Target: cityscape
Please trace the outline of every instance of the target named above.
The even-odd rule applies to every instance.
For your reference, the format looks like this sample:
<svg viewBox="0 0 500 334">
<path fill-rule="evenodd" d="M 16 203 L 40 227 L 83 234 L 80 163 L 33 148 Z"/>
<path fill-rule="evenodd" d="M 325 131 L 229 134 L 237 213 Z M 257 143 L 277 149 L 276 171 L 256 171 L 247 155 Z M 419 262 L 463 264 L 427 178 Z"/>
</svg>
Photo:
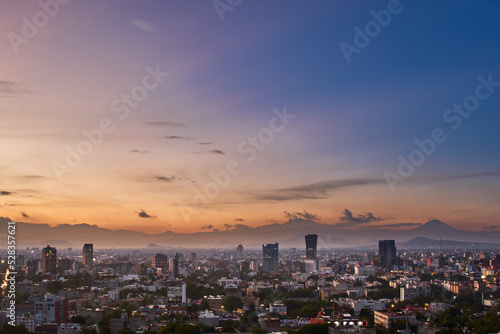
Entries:
<svg viewBox="0 0 500 334">
<path fill-rule="evenodd" d="M 207 0 L 60 0 L 0 1 L 0 334 L 500 334 L 500 71 L 500 0 L 444 0 Z"/>
<path fill-rule="evenodd" d="M 232 249 L 194 249 L 168 250 L 164 248 L 122 249 L 94 249 L 92 242 L 84 244 L 81 249 L 50 247 L 17 249 L 15 266 L 8 267 L 2 259 L 2 268 L 5 274 L 1 322 L 14 324 L 20 333 L 233 333 L 240 332 L 265 333 L 422 333 L 461 333 L 465 330 L 477 333 L 491 333 L 497 331 L 499 326 L 500 292 L 499 270 L 500 258 L 498 247 L 476 244 L 469 248 L 436 247 L 401 249 L 394 240 L 380 240 L 377 247 L 362 247 L 346 249 L 323 249 L 318 247 L 318 234 L 303 235 L 303 245 L 280 250 L 279 243 L 263 244 L 261 249 L 246 249 L 243 243 Z M 14 314 L 7 295 L 11 289 L 15 294 Z M 11 282 L 14 272 L 15 282 Z"/>
</svg>

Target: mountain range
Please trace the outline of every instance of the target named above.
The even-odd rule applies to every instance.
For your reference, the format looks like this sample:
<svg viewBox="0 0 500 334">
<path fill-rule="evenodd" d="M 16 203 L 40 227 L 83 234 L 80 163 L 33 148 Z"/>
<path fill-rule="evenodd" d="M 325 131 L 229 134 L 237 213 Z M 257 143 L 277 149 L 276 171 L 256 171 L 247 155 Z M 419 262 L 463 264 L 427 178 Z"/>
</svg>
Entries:
<svg viewBox="0 0 500 334">
<path fill-rule="evenodd" d="M 53 246 L 62 248 L 73 247 L 79 248 L 84 243 L 93 243 L 95 248 L 147 248 L 168 248 L 172 247 L 181 248 L 234 248 L 240 243 L 249 248 L 260 248 L 262 244 L 279 242 L 279 248 L 303 247 L 305 234 L 318 234 L 318 248 L 354 247 L 364 245 L 375 245 L 379 239 L 393 239 L 400 243 L 416 238 L 424 238 L 437 240 L 441 238 L 455 241 L 500 244 L 500 236 L 493 233 L 472 231 L 457 229 L 438 220 L 432 220 L 413 229 L 399 230 L 384 228 L 371 228 L 367 227 L 355 229 L 342 227 L 330 224 L 322 224 L 312 220 L 301 219 L 295 218 L 281 224 L 277 223 L 255 227 L 244 226 L 239 228 L 222 231 L 217 229 L 210 231 L 188 234 L 169 231 L 155 234 L 126 230 L 112 230 L 84 223 L 80 224 L 64 224 L 53 226 L 46 224 L 36 224 L 20 222 L 16 222 L 16 237 L 18 247 L 43 247 L 49 244 Z M 6 240 L 7 227 L 3 226 L 0 231 L 1 240 Z M 0 225 L 7 225 L 9 218 L 0 218 Z M 427 243 L 422 239 L 422 247 Z"/>
</svg>

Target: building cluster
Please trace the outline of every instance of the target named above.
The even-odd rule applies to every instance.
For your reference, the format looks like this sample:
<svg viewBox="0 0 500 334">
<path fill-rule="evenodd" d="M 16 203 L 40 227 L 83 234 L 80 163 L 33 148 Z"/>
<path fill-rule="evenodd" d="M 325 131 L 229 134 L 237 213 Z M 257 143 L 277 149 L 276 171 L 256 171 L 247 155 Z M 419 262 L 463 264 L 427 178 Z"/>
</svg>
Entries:
<svg viewBox="0 0 500 334">
<path fill-rule="evenodd" d="M 31 332 L 64 334 L 79 333 L 85 328 L 99 331 L 106 327 L 114 334 L 125 328 L 141 333 L 146 330 L 157 332 L 172 323 L 199 324 L 205 326 L 203 332 L 236 331 L 236 323 L 238 331 L 249 331 L 257 327 L 270 333 L 298 329 L 307 325 L 327 325 L 331 334 L 352 333 L 375 333 L 377 326 L 388 328 L 405 323 L 407 330 L 413 326 L 428 326 L 437 315 L 453 306 L 454 297 L 461 293 L 470 293 L 481 298 L 481 306 L 486 311 L 498 305 L 500 293 L 499 274 L 500 257 L 495 250 L 440 250 L 418 249 L 397 251 L 395 240 L 379 240 L 378 249 L 318 249 L 318 234 L 307 234 L 305 238 L 305 248 L 280 249 L 278 243 L 262 244 L 262 250 L 245 249 L 241 243 L 235 249 L 221 250 L 172 250 L 159 248 L 126 250 L 94 249 L 93 244 L 84 244 L 82 250 L 60 249 L 51 246 L 19 250 L 16 260 L 16 325 L 23 326 Z M 3 296 L 0 322 L 7 323 L 8 299 Z"/>
</svg>

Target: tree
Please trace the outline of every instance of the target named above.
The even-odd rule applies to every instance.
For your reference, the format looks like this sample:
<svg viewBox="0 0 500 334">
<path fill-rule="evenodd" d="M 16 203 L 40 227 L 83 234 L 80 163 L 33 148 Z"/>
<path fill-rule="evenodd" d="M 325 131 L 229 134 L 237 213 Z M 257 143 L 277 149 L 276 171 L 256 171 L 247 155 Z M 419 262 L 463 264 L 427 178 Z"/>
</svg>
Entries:
<svg viewBox="0 0 500 334">
<path fill-rule="evenodd" d="M 95 329 L 90 329 L 86 328 L 82 330 L 82 334 L 97 334 L 97 330 Z"/>
<path fill-rule="evenodd" d="M 210 305 L 206 299 L 203 299 L 200 304 L 200 309 L 203 310 L 209 310 L 211 309 Z"/>
<path fill-rule="evenodd" d="M 395 334 L 399 332 L 398 331 L 406 329 L 407 323 L 405 320 L 399 320 L 392 323 L 389 329 L 389 331 L 391 334 Z M 408 327 L 411 331 L 413 333 L 417 333 L 417 326 L 412 324 L 408 323 Z"/>
<path fill-rule="evenodd" d="M 309 324 L 311 325 L 306 325 L 300 328 L 296 333 L 299 334 L 328 334 L 328 324 Z"/>
<path fill-rule="evenodd" d="M 239 297 L 235 296 L 228 296 L 222 301 L 222 305 L 227 312 L 232 312 L 238 309 L 238 308 L 242 308 L 243 306 L 242 300 Z"/>
<path fill-rule="evenodd" d="M 267 331 L 259 328 L 260 327 L 252 327 L 252 334 L 267 334 Z"/>
<path fill-rule="evenodd" d="M 111 330 L 109 326 L 108 325 L 104 325 L 99 328 L 99 334 L 111 334 Z"/>
<path fill-rule="evenodd" d="M 30 333 L 24 326 L 24 325 L 14 327 L 14 326 L 8 324 L 4 324 L 0 330 L 0 334 L 30 334 Z"/>
<path fill-rule="evenodd" d="M 71 317 L 70 321 L 74 323 L 78 323 L 82 325 L 84 325 L 86 321 L 86 318 L 80 315 L 76 315 Z"/>
<path fill-rule="evenodd" d="M 234 332 L 239 325 L 239 321 L 231 320 L 225 321 L 222 327 L 223 332 L 228 333 Z"/>
</svg>

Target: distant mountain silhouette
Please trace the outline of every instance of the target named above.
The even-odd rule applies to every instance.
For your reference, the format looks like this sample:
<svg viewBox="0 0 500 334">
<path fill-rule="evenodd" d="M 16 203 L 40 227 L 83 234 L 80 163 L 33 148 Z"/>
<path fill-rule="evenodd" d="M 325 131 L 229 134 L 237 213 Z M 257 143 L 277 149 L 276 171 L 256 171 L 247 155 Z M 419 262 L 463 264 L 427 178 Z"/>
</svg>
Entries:
<svg viewBox="0 0 500 334">
<path fill-rule="evenodd" d="M 150 249 L 164 249 L 168 247 L 158 245 L 153 243 L 151 243 L 145 248 Z"/>
<path fill-rule="evenodd" d="M 432 220 L 422 225 L 410 230 L 356 226 L 351 228 L 339 227 L 333 224 L 323 224 L 312 220 L 298 219 L 291 219 L 282 224 L 276 223 L 255 227 L 241 227 L 233 229 L 208 231 L 189 234 L 168 231 L 155 234 L 124 230 L 111 230 L 94 225 L 86 224 L 64 224 L 54 227 L 47 224 L 35 224 L 20 222 L 16 222 L 16 230 L 18 246 L 22 247 L 35 246 L 39 247 L 46 246 L 47 242 L 42 243 L 38 240 L 50 239 L 49 244 L 62 248 L 72 247 L 76 248 L 80 247 L 85 243 L 93 243 L 95 248 L 141 248 L 147 247 L 202 248 L 214 247 L 225 248 L 235 248 L 240 242 L 246 247 L 260 248 L 262 244 L 280 242 L 280 249 L 292 247 L 305 248 L 304 235 L 309 234 L 318 234 L 319 238 L 318 243 L 319 248 L 330 248 L 347 247 L 359 245 L 373 245 L 382 239 L 393 239 L 400 243 L 420 237 L 435 240 L 442 239 L 466 242 L 500 243 L 500 236 L 491 233 L 462 230 L 454 228 L 438 220 Z M 7 228 L 3 226 L 0 230 L 0 237 L 5 235 Z M 0 225 L 5 225 L 8 219 L 0 217 Z M 428 241 L 420 239 L 423 244 Z"/>
<path fill-rule="evenodd" d="M 418 237 L 401 243 L 397 243 L 396 247 L 402 249 L 429 248 L 438 249 L 441 247 L 442 249 L 453 248 L 458 248 L 456 247 L 464 248 L 482 246 L 500 246 L 496 242 L 495 244 L 475 242 L 469 242 L 450 240 L 439 240 L 431 239 L 423 237 Z"/>
<path fill-rule="evenodd" d="M 445 233 L 461 231 L 450 226 L 439 220 L 434 219 L 436 220 L 431 220 L 424 224 L 414 229 L 415 232 L 422 233 Z"/>
</svg>

